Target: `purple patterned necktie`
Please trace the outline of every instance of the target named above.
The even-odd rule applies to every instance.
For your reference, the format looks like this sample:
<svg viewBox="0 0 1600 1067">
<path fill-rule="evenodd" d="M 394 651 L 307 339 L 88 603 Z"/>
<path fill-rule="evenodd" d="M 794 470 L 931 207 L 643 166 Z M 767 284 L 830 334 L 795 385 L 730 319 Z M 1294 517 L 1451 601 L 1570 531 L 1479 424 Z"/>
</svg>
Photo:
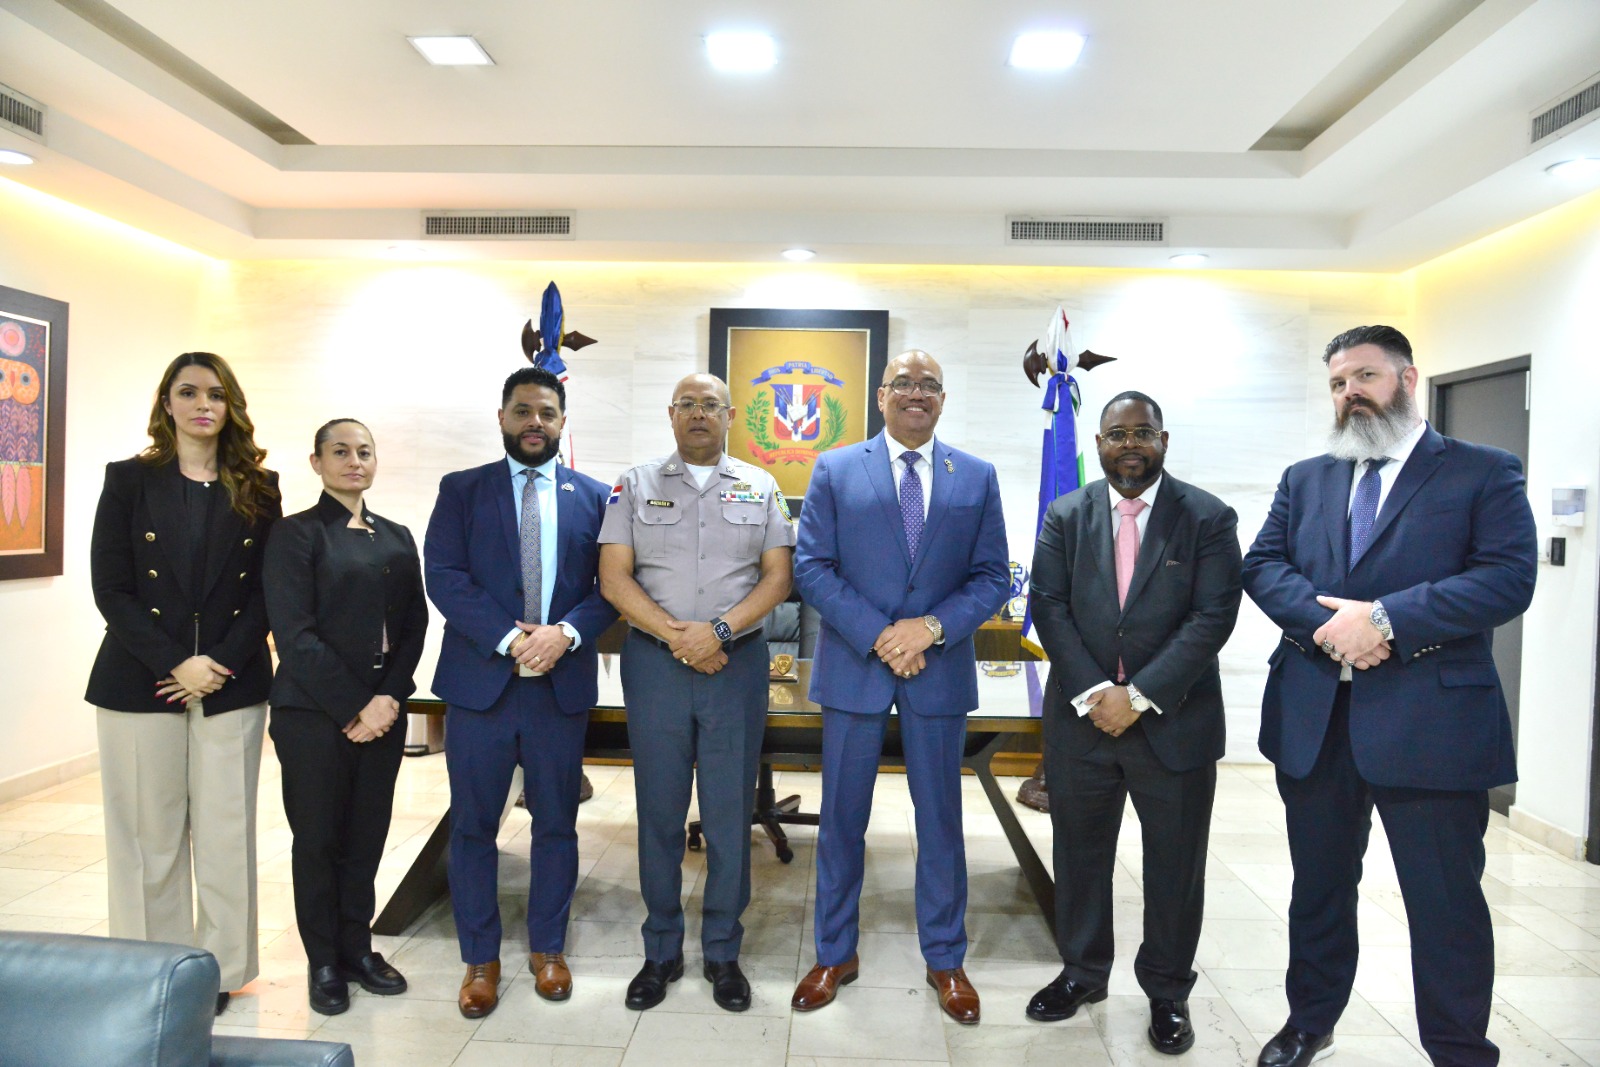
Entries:
<svg viewBox="0 0 1600 1067">
<path fill-rule="evenodd" d="M 1367 461 L 1367 468 L 1357 486 L 1350 512 L 1349 568 L 1352 569 L 1365 552 L 1369 544 L 1377 515 L 1381 483 L 1380 469 L 1389 461 L 1387 456 Z"/>
<path fill-rule="evenodd" d="M 905 451 L 899 458 L 905 465 L 905 472 L 900 483 L 900 503 L 906 538 L 911 558 L 915 560 L 925 522 L 923 485 L 915 465 L 920 457 L 916 451 Z"/>
</svg>

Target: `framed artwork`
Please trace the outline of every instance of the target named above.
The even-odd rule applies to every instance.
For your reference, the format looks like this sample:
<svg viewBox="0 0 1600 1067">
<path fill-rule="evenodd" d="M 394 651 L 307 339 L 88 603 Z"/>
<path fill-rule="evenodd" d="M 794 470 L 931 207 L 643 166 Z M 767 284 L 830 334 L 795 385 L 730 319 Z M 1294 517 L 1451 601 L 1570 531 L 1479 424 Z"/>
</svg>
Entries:
<svg viewBox="0 0 1600 1067">
<path fill-rule="evenodd" d="M 0 285 L 0 580 L 62 575 L 63 571 L 64 457 L 68 304 Z"/>
<path fill-rule="evenodd" d="M 867 439 L 883 429 L 883 419 L 876 403 L 876 389 L 888 361 L 888 311 L 872 311 L 712 308 L 710 314 L 710 372 L 727 381 L 736 413 L 729 427 L 728 454 L 768 470 L 792 505 L 803 500 L 818 454 Z"/>
</svg>

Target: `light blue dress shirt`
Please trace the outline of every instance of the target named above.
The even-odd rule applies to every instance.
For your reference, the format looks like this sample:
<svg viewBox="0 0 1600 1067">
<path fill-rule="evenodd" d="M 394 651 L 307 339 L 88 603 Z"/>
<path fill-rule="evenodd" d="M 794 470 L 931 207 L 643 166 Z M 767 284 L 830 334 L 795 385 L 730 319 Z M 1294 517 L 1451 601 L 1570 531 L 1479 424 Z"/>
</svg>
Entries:
<svg viewBox="0 0 1600 1067">
<path fill-rule="evenodd" d="M 581 641 L 574 627 L 549 618 L 557 565 L 558 521 L 556 470 L 559 461 L 554 457 L 533 469 L 537 471 L 534 481 L 540 510 L 541 534 L 541 565 L 542 587 L 540 593 L 541 613 L 544 622 L 559 624 L 574 642 L 574 648 Z M 514 506 L 513 514 L 518 517 L 519 533 L 524 490 L 528 480 L 522 473 L 531 467 L 508 455 L 506 459 L 510 472 Z M 519 630 L 513 628 L 498 645 L 498 652 L 505 654 Z"/>
</svg>

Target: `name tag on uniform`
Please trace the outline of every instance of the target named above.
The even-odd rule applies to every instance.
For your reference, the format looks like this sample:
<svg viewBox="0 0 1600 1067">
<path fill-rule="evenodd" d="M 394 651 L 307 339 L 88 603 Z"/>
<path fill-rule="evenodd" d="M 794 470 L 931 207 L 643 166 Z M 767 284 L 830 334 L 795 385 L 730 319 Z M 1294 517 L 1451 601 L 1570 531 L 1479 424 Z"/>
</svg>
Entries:
<svg viewBox="0 0 1600 1067">
<path fill-rule="evenodd" d="M 649 507 L 657 507 L 670 508 L 675 506 L 675 502 L 670 500 L 650 499 L 646 502 Z"/>
<path fill-rule="evenodd" d="M 743 491 L 750 491 L 752 487 L 748 482 L 737 482 L 732 486 L 732 490 L 736 492 Z"/>
<path fill-rule="evenodd" d="M 720 499 L 722 503 L 748 503 L 759 504 L 764 502 L 765 496 L 760 492 L 747 488 L 741 489 L 736 486 L 732 490 L 721 492 Z"/>
</svg>

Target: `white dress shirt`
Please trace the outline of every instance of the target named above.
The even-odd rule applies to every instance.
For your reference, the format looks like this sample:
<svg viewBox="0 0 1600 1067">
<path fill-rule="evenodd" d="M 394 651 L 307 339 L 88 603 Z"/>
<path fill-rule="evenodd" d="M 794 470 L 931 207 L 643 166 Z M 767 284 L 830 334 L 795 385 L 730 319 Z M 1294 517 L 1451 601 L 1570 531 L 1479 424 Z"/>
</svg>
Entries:
<svg viewBox="0 0 1600 1067">
<path fill-rule="evenodd" d="M 1384 453 L 1389 461 L 1379 468 L 1380 487 L 1375 518 L 1382 515 L 1384 503 L 1397 480 L 1400 472 L 1426 429 L 1426 421 L 1420 421 L 1413 430 Z M 1347 506 L 1347 522 L 1351 512 L 1361 477 L 1365 474 L 1371 461 L 1367 460 L 1356 464 Z M 1347 664 L 1341 664 L 1340 682 L 1350 682 L 1353 678 L 1353 667 Z"/>
<path fill-rule="evenodd" d="M 1135 498 L 1124 498 L 1108 480 L 1107 487 L 1112 517 L 1111 530 L 1113 553 L 1115 559 L 1116 536 L 1123 518 L 1117 509 L 1123 499 L 1138 499 L 1144 501 L 1147 506 L 1139 512 L 1135 519 L 1141 550 L 1145 534 L 1156 500 L 1163 475 L 1158 475 L 1157 479 Z M 1107 680 L 1084 691 L 1072 700 L 1080 717 L 1088 714 L 1092 708 L 1087 699 L 1090 695 L 1118 684 L 1111 680 Z M 1162 709 L 1152 701 L 1151 710 L 1162 714 Z M 1150 694 L 1144 694 L 1147 700 Z"/>
</svg>

